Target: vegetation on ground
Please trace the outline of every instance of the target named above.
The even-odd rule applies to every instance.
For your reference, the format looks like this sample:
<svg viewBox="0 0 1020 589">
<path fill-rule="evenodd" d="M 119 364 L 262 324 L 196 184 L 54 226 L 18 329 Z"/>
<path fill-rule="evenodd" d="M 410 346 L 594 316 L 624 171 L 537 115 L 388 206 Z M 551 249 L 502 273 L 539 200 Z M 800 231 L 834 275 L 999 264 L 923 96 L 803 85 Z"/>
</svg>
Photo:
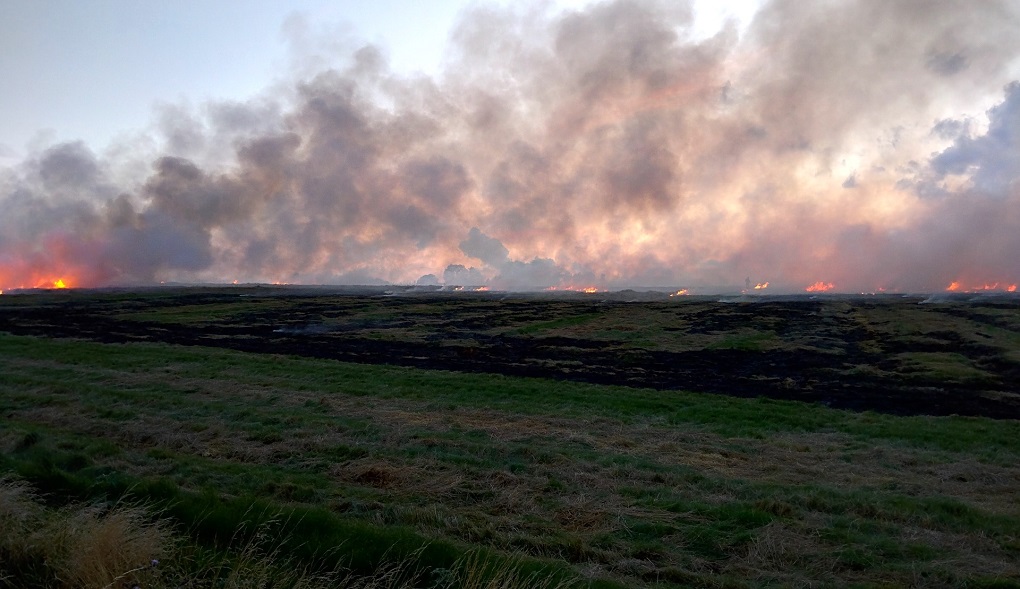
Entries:
<svg viewBox="0 0 1020 589">
<path fill-rule="evenodd" d="M 937 302 L 921 297 L 894 296 L 755 298 L 726 303 L 709 297 L 669 297 L 664 293 L 604 293 L 549 296 L 499 293 L 470 294 L 398 291 L 379 297 L 340 288 L 256 287 L 156 289 L 136 293 L 68 291 L 0 296 L 0 330 L 15 334 L 89 339 L 109 343 L 159 342 L 444 370 L 494 373 L 677 391 L 692 390 L 752 398 L 760 396 L 898 414 L 965 415 L 1020 419 L 1020 295 L 944 297 Z"/>
<path fill-rule="evenodd" d="M 67 559 L 94 553 L 68 535 L 49 549 L 39 539 L 41 530 L 121 528 L 120 537 L 157 538 L 101 569 L 143 586 L 211 586 L 250 565 L 276 586 L 316 586 L 313 582 L 379 583 L 402 575 L 408 586 L 534 587 L 539 577 L 551 586 L 611 587 L 921 586 L 1010 587 L 1020 576 L 1020 422 L 973 417 L 898 416 L 839 410 L 801 403 L 486 374 L 471 374 L 147 342 L 115 344 L 0 334 L 0 471 L 8 473 L 0 513 L 4 532 L 0 576 L 9 587 L 104 586 L 91 581 L 74 584 Z"/>
</svg>

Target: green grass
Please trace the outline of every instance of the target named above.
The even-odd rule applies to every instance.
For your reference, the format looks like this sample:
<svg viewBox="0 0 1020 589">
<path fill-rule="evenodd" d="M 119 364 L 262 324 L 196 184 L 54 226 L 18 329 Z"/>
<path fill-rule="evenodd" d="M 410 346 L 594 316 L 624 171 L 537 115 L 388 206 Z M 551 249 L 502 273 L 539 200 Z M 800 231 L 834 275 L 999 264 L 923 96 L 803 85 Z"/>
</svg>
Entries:
<svg viewBox="0 0 1020 589">
<path fill-rule="evenodd" d="M 256 529 L 271 517 L 286 524 L 276 532 L 286 555 L 326 568 L 342 565 L 367 576 L 391 559 L 419 562 L 428 569 L 447 570 L 472 551 L 595 586 L 632 586 L 909 585 L 923 578 L 954 586 L 982 586 L 1020 573 L 1020 512 L 1014 499 L 1020 491 L 1020 422 L 977 418 L 902 417 L 842 411 L 792 402 L 637 389 L 483 374 L 464 374 L 149 343 L 115 344 L 0 335 L 0 469 L 25 478 L 57 505 L 70 500 L 133 498 L 155 503 L 198 545 L 216 547 L 235 542 L 238 529 Z"/>
<path fill-rule="evenodd" d="M 751 332 L 749 333 L 728 335 L 708 345 L 705 349 L 727 349 L 747 351 L 760 351 L 774 345 L 776 341 L 776 335 L 772 332 Z"/>
<path fill-rule="evenodd" d="M 600 313 L 583 313 L 581 314 L 573 315 L 535 323 L 517 329 L 518 333 L 527 335 L 558 330 L 565 328 L 570 328 L 585 325 L 593 322 L 604 316 Z"/>
<path fill-rule="evenodd" d="M 805 408 L 803 403 L 762 398 L 747 400 L 707 394 L 669 392 L 491 375 L 465 374 L 391 366 L 349 364 L 298 357 L 279 358 L 211 348 L 188 348 L 146 343 L 109 345 L 65 340 L 49 340 L 0 334 L 0 347 L 9 366 L 1 408 L 17 400 L 40 404 L 62 404 L 84 392 L 101 393 L 104 407 L 122 400 L 153 402 L 153 408 L 217 414 L 242 423 L 257 421 L 259 414 L 280 415 L 280 409 L 266 402 L 274 394 L 301 391 L 303 403 L 316 403 L 323 398 L 309 399 L 309 392 L 423 401 L 435 407 L 448 406 L 490 408 L 533 414 L 592 415 L 630 419 L 661 418 L 673 424 L 689 424 L 731 437 L 763 437 L 777 431 L 842 432 L 864 439 L 880 438 L 953 451 L 986 449 L 1020 455 L 1020 424 L 1014 421 L 959 417 L 894 417 L 870 412 L 856 413 L 818 407 Z M 239 406 L 217 398 L 196 405 L 195 392 L 217 381 L 259 395 L 264 407 Z M 34 361 L 34 366 L 18 365 L 15 359 Z M 294 411 L 314 418 L 315 411 Z M 292 399 L 281 407 L 293 406 Z"/>
<path fill-rule="evenodd" d="M 962 354 L 949 352 L 910 352 L 896 355 L 896 359 L 900 364 L 900 371 L 910 374 L 921 373 L 928 377 L 950 382 L 980 382 L 992 380 L 992 376 L 985 371 L 975 367 L 972 361 Z"/>
</svg>

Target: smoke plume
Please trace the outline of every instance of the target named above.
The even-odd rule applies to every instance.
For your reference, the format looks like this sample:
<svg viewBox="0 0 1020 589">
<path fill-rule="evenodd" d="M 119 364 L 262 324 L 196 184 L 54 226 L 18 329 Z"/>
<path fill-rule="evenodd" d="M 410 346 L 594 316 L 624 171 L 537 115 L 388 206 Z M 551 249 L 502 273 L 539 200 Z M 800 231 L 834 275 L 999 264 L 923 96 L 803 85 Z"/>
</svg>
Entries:
<svg viewBox="0 0 1020 589">
<path fill-rule="evenodd" d="M 694 34 L 691 7 L 676 1 L 611 0 L 564 12 L 541 6 L 477 6 L 464 13 L 452 36 L 445 69 L 435 77 L 394 73 L 379 48 L 366 44 L 335 60 L 297 67 L 293 82 L 245 102 L 160 107 L 153 139 L 99 154 L 81 142 L 49 146 L 0 176 L 0 289 L 48 285 L 59 278 L 78 287 L 175 281 L 343 283 L 439 281 L 514 289 L 597 286 L 742 284 L 745 278 L 795 292 L 820 282 L 844 291 L 927 290 L 1020 282 L 1020 9 L 1015 2 L 991 0 L 975 3 L 922 0 L 771 1 L 764 4 L 745 31 L 730 24 L 708 39 Z"/>
</svg>

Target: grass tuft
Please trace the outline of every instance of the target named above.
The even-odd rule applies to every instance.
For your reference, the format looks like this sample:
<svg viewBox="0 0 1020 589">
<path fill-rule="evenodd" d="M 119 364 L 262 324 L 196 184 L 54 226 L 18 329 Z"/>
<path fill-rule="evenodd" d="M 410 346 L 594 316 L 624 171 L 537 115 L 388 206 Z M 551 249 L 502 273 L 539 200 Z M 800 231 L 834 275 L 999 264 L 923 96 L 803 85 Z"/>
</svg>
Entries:
<svg viewBox="0 0 1020 589">
<path fill-rule="evenodd" d="M 0 479 L 0 577 L 11 587 L 52 586 L 55 581 L 59 587 L 103 588 L 117 585 L 134 586 L 149 580 L 154 566 L 170 546 L 170 527 L 164 520 L 153 519 L 144 508 L 130 505 L 78 505 L 58 510 L 46 509 L 25 483 L 10 478 Z"/>
</svg>

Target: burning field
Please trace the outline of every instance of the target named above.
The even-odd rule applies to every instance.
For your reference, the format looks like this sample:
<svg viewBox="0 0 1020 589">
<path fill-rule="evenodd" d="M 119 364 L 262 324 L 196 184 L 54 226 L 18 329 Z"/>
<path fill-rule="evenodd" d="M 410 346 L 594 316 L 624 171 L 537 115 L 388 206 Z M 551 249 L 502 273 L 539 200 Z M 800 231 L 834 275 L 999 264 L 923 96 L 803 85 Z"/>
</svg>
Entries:
<svg viewBox="0 0 1020 589">
<path fill-rule="evenodd" d="M 702 3 L 665 0 L 470 3 L 452 27 L 442 64 L 432 73 L 402 71 L 389 64 L 386 48 L 294 16 L 286 22 L 293 66 L 249 99 L 159 104 L 152 127 L 121 135 L 104 148 L 43 133 L 22 153 L 0 142 L 0 585 L 50 587 L 72 577 L 65 565 L 93 561 L 61 543 L 106 537 L 54 521 L 105 523 L 127 501 L 166 516 L 133 511 L 127 519 L 176 538 L 86 586 L 223 587 L 243 568 L 265 572 L 233 586 L 323 586 L 344 577 L 351 587 L 590 587 L 1018 587 L 1020 560 L 1020 2 L 760 0 L 747 15 L 706 32 L 695 25 Z"/>
</svg>

